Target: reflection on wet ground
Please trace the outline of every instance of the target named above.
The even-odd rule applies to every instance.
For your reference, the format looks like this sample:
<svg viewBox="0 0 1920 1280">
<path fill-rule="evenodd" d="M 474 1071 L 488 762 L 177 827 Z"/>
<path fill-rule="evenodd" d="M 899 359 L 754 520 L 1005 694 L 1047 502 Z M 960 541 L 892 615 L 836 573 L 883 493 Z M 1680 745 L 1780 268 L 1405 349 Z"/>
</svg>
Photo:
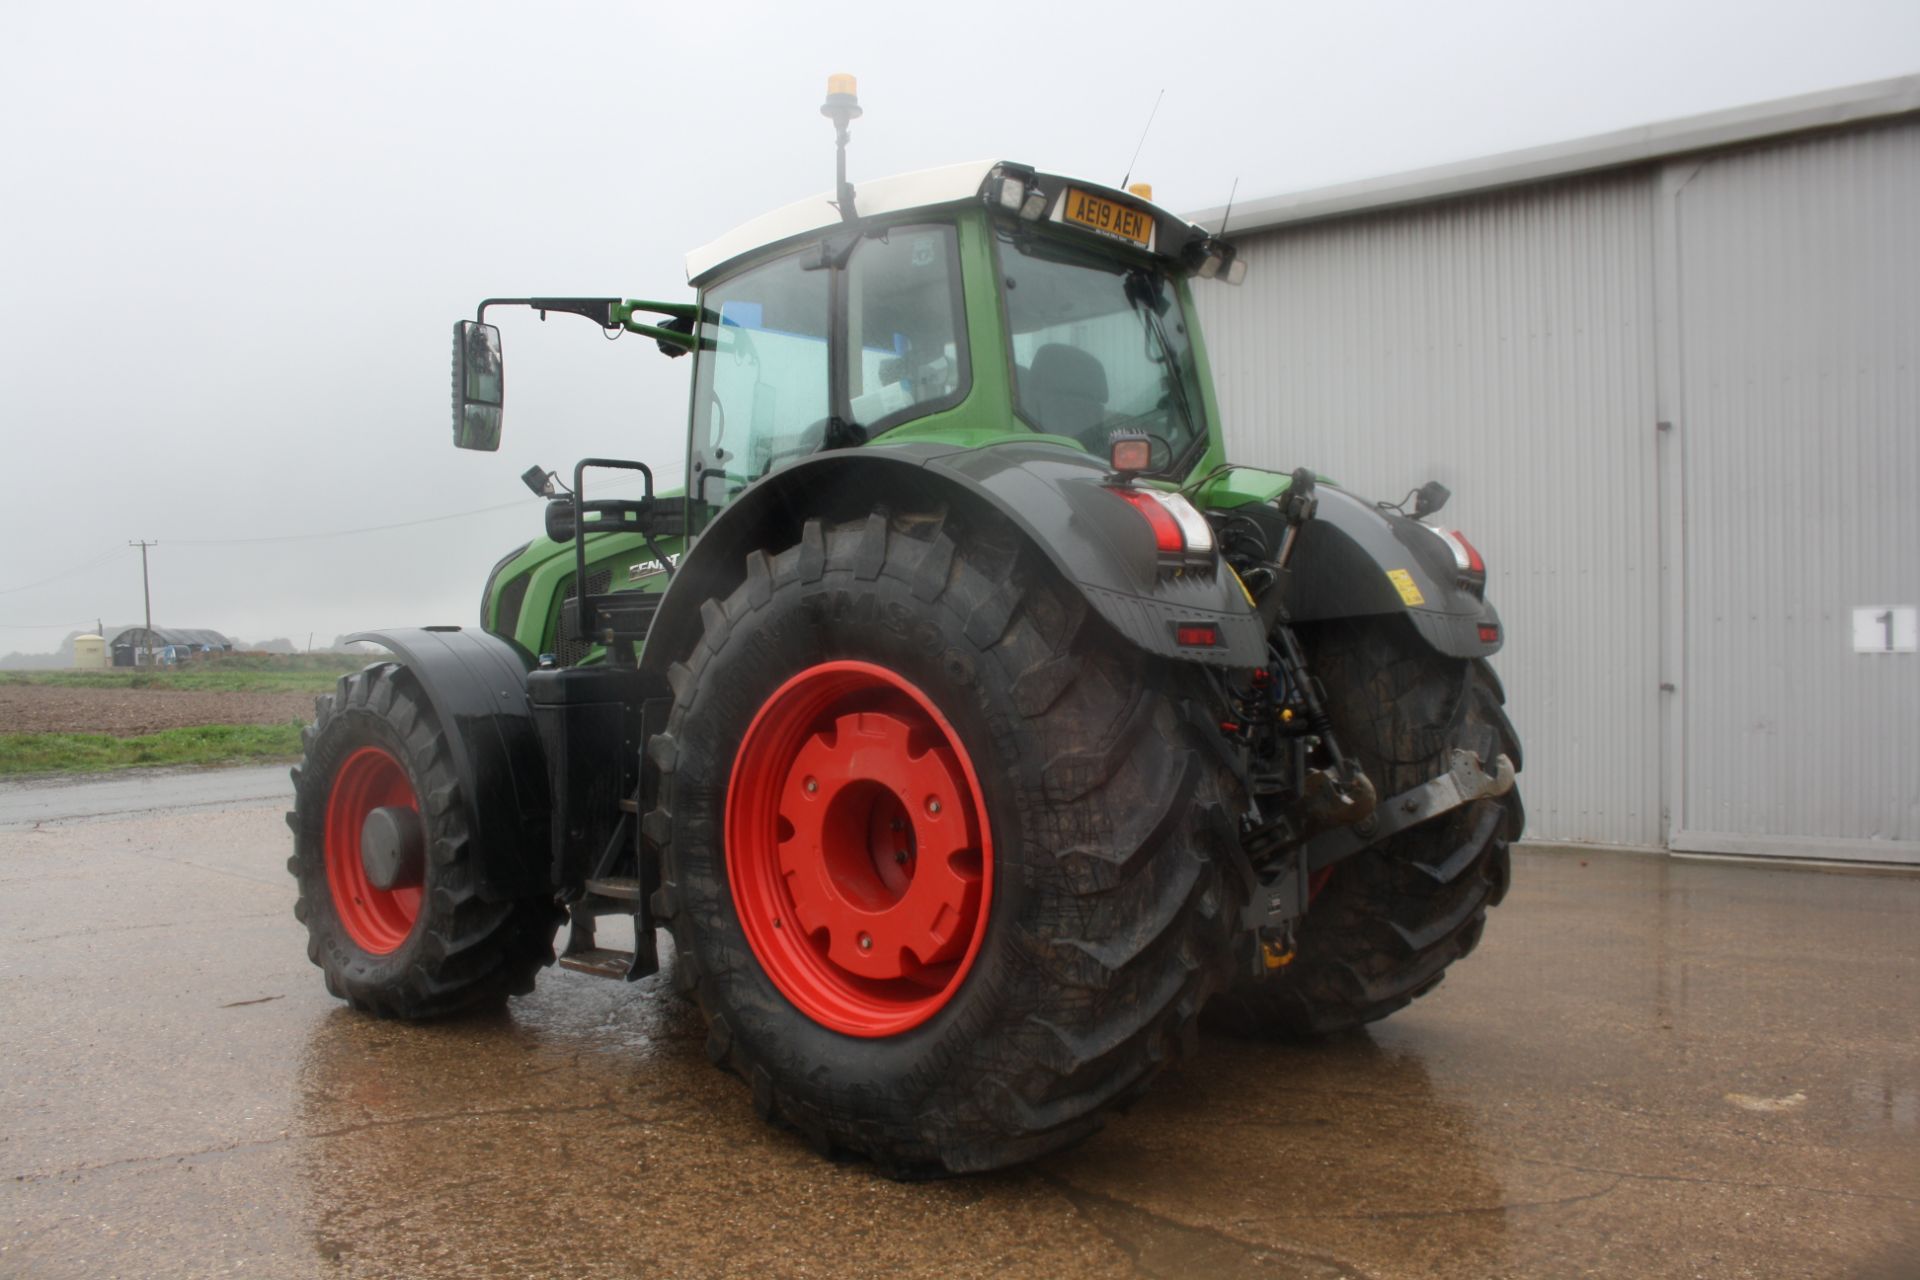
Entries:
<svg viewBox="0 0 1920 1280">
<path fill-rule="evenodd" d="M 1082 1276 L 1913 1275 L 1920 1266 L 1920 1049 L 1913 1032 L 1920 964 L 1920 877 L 1821 873 L 1567 852 L 1525 854 L 1481 950 L 1427 1000 L 1366 1034 L 1310 1048 L 1210 1037 L 1142 1103 L 1085 1145 L 1024 1170 L 937 1185 L 894 1185 L 859 1164 L 832 1164 L 754 1119 L 742 1088 L 706 1064 L 698 1016 L 657 979 L 631 987 L 557 971 L 503 1014 L 414 1027 L 355 1016 L 325 997 L 290 916 L 278 809 L 251 808 L 0 832 L 0 1274 Z"/>
</svg>

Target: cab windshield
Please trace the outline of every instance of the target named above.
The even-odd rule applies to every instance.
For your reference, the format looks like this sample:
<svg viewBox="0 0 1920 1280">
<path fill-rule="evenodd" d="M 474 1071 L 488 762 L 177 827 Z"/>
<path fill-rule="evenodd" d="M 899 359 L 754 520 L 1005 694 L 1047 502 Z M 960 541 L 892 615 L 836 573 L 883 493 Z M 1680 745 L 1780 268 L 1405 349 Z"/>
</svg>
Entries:
<svg viewBox="0 0 1920 1280">
<path fill-rule="evenodd" d="M 1204 409 L 1181 294 L 1171 279 L 1154 267 L 1129 264 L 1035 237 L 1001 235 L 998 246 L 1002 293 L 1011 348 L 1017 413 L 1034 430 L 1071 437 L 1098 456 L 1107 456 L 1110 434 L 1120 430 L 1143 432 L 1153 441 L 1152 469 L 1171 472 L 1193 455 L 1205 437 Z"/>
<path fill-rule="evenodd" d="M 838 236 L 744 270 L 706 288 L 694 389 L 690 471 L 698 500 L 719 507 L 775 467 L 824 448 L 863 443 L 907 422 L 956 406 L 966 397 L 971 381 L 956 232 L 952 224 L 915 223 L 860 230 L 852 240 Z"/>
</svg>

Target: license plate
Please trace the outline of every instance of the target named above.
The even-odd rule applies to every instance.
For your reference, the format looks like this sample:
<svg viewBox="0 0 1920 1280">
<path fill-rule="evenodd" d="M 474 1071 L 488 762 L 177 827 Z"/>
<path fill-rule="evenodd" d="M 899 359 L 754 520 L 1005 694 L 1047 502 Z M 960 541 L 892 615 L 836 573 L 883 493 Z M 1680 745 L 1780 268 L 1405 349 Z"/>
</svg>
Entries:
<svg viewBox="0 0 1920 1280">
<path fill-rule="evenodd" d="M 1151 249 L 1153 230 L 1153 218 L 1145 212 L 1079 189 L 1068 187 L 1061 215 L 1067 221 L 1127 240 L 1146 248 Z"/>
</svg>

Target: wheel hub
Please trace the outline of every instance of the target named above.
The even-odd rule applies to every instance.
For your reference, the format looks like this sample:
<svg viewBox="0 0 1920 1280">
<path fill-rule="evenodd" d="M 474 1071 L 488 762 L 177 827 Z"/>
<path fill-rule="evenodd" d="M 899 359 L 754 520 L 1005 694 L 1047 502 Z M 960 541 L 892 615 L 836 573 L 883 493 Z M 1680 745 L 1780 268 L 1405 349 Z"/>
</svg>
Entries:
<svg viewBox="0 0 1920 1280">
<path fill-rule="evenodd" d="M 848 973 L 879 979 L 910 977 L 956 957 L 968 940 L 958 927 L 977 914 L 981 861 L 963 814 L 966 784 L 950 751 L 914 740 L 915 727 L 900 715 L 872 710 L 843 715 L 808 737 L 797 754 L 779 798 L 780 831 L 791 833 L 778 841 L 778 862 L 791 896 L 795 921 L 809 937 L 824 938 L 829 959 Z"/>
<path fill-rule="evenodd" d="M 417 799 L 407 773 L 398 760 L 383 747 L 365 746 L 350 752 L 336 767 L 329 791 L 323 825 L 325 869 L 334 912 L 351 943 L 370 954 L 383 955 L 397 950 L 410 934 L 419 916 L 423 893 L 425 836 Z"/>
<path fill-rule="evenodd" d="M 931 1017 L 957 989 L 984 933 L 991 891 L 989 833 L 977 777 L 953 728 L 920 690 L 892 671 L 864 662 L 834 662 L 810 668 L 782 685 L 755 716 L 736 757 L 727 803 L 726 856 L 735 905 L 750 943 L 771 980 L 803 1013 L 836 1030 L 867 1037 L 894 1034 Z"/>
<path fill-rule="evenodd" d="M 389 891 L 398 887 L 412 887 L 420 884 L 424 867 L 424 828 L 417 811 L 403 806 L 386 805 L 370 809 L 362 825 L 360 843 L 361 860 L 368 880 L 375 889 Z"/>
</svg>

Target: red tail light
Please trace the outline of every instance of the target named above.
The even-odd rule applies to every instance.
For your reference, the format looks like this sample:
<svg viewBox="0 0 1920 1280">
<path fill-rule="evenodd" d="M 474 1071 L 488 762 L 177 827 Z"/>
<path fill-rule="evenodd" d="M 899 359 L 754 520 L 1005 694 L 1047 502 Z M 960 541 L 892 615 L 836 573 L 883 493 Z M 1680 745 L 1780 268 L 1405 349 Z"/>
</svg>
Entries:
<svg viewBox="0 0 1920 1280">
<path fill-rule="evenodd" d="M 1176 643 L 1183 647 L 1206 648 L 1218 647 L 1220 643 L 1220 634 L 1218 628 L 1211 624 L 1176 624 Z"/>
<path fill-rule="evenodd" d="M 1452 552 L 1457 568 L 1464 573 L 1484 578 L 1486 572 L 1484 560 L 1476 548 L 1458 530 L 1436 527 L 1432 530 L 1447 544 Z"/>
<path fill-rule="evenodd" d="M 1467 570 L 1472 573 L 1484 575 L 1485 571 L 1485 563 L 1480 553 L 1463 535 L 1455 531 L 1454 536 L 1465 549 L 1468 559 Z"/>
<path fill-rule="evenodd" d="M 1115 488 L 1111 491 L 1134 507 L 1152 528 L 1157 552 L 1166 555 L 1180 555 L 1186 550 L 1185 543 L 1178 523 L 1170 512 L 1145 490 Z"/>
<path fill-rule="evenodd" d="M 1164 558 L 1179 558 L 1196 563 L 1211 562 L 1215 552 L 1215 541 L 1212 528 L 1206 517 L 1180 493 L 1127 486 L 1109 486 L 1109 491 L 1129 504 L 1146 520 L 1153 532 L 1157 552 Z"/>
</svg>

